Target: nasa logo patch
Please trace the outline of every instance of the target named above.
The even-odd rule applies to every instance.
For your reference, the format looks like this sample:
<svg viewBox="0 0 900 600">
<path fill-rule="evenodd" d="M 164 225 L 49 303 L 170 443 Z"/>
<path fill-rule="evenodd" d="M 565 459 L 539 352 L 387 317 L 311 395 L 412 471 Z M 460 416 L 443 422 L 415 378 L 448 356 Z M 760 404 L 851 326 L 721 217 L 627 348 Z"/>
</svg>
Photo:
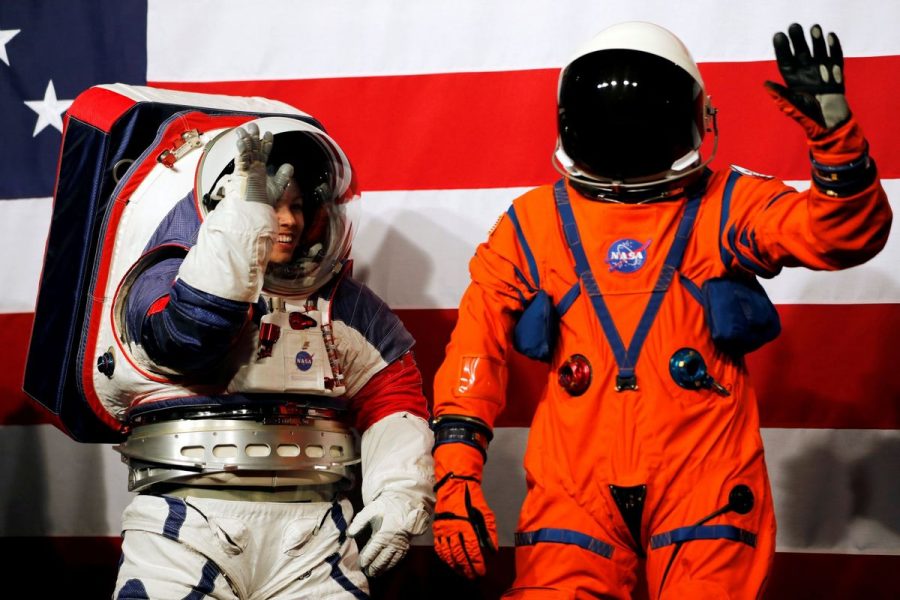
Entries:
<svg viewBox="0 0 900 600">
<path fill-rule="evenodd" d="M 313 356 L 309 353 L 305 351 L 301 351 L 297 353 L 295 359 L 295 363 L 298 369 L 302 371 L 308 371 L 312 367 L 313 363 Z"/>
<path fill-rule="evenodd" d="M 624 238 L 613 242 L 608 251 L 606 261 L 609 266 L 609 272 L 615 271 L 623 273 L 631 273 L 637 271 L 645 264 L 647 256 L 647 251 L 652 241 L 651 239 L 642 244 L 636 240 L 628 238 Z"/>
</svg>

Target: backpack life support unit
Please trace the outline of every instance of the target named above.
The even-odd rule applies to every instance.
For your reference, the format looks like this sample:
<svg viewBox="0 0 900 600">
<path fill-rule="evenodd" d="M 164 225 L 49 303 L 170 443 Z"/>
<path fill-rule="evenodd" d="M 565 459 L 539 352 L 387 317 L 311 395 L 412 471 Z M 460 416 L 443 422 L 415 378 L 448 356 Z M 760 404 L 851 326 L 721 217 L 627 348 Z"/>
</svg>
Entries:
<svg viewBox="0 0 900 600">
<path fill-rule="evenodd" d="M 106 400 L 110 359 L 127 360 L 126 352 L 111 353 L 117 342 L 101 321 L 111 318 L 112 304 L 122 277 L 141 258 L 140 253 L 158 225 L 176 203 L 194 190 L 197 168 L 205 147 L 216 134 L 260 117 L 277 116 L 296 119 L 323 130 L 317 120 L 287 104 L 263 98 L 199 94 L 120 84 L 94 86 L 77 97 L 66 114 L 51 221 L 24 378 L 23 390 L 57 417 L 55 424 L 78 442 L 115 443 L 125 439 L 124 416 L 120 408 Z"/>
</svg>

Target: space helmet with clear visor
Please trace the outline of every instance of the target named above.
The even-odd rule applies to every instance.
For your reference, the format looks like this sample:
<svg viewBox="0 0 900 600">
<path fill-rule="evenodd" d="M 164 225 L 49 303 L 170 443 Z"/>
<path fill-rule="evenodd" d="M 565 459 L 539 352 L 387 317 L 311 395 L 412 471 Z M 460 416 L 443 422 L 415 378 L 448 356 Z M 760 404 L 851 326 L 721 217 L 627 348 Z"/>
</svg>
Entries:
<svg viewBox="0 0 900 600">
<path fill-rule="evenodd" d="M 346 155 L 334 140 L 315 124 L 296 118 L 276 116 L 260 118 L 250 122 L 257 124 L 261 137 L 267 132 L 273 133 L 273 145 L 266 164 L 271 175 L 283 164 L 291 164 L 295 170 L 293 176 L 302 197 L 304 227 L 290 261 L 277 264 L 270 262 L 265 275 L 263 290 L 271 294 L 282 296 L 301 296 L 310 294 L 330 280 L 341 268 L 350 253 L 359 218 L 359 194 L 353 169 Z M 203 217 L 222 199 L 220 181 L 234 170 L 234 158 L 237 139 L 237 127 L 222 132 L 207 144 L 197 169 L 195 191 Z"/>
<path fill-rule="evenodd" d="M 711 155 L 703 161 L 700 153 L 705 131 L 715 131 L 715 112 L 707 96 L 699 69 L 684 44 L 668 30 L 647 22 L 626 22 L 605 29 L 583 47 L 560 73 L 558 89 L 558 139 L 553 165 L 574 181 L 605 195 L 615 197 L 664 195 L 665 191 L 681 186 L 699 175 L 715 154 L 715 142 Z"/>
</svg>

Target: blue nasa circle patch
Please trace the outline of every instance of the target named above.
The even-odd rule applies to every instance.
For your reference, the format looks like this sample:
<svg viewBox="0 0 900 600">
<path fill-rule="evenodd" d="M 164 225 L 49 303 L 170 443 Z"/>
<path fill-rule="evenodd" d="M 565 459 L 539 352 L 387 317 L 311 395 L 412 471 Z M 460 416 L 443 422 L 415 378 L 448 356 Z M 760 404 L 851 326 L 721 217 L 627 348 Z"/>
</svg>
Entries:
<svg viewBox="0 0 900 600">
<path fill-rule="evenodd" d="M 295 359 L 295 363 L 298 369 L 302 371 L 308 371 L 312 367 L 313 363 L 313 359 L 312 355 L 305 351 L 301 351 L 297 353 Z"/>
<path fill-rule="evenodd" d="M 644 243 L 628 238 L 623 238 L 612 243 L 607 253 L 606 261 L 609 266 L 610 272 L 615 271 L 623 273 L 631 273 L 637 271 L 645 264 L 647 256 L 647 252 L 652 240 L 649 240 Z"/>
</svg>

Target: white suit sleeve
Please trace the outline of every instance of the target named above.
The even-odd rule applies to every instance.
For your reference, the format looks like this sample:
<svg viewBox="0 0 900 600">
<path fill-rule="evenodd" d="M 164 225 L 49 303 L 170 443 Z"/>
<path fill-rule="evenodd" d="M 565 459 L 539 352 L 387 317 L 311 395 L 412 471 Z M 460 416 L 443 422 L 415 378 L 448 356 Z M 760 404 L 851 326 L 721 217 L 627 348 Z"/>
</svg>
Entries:
<svg viewBox="0 0 900 600">
<path fill-rule="evenodd" d="M 179 270 L 179 280 L 201 291 L 234 301 L 255 302 L 259 297 L 270 253 L 277 230 L 277 221 L 273 208 L 266 203 L 244 201 L 240 198 L 226 196 L 214 210 L 210 212 L 200 229 L 197 243 L 188 253 Z"/>
<path fill-rule="evenodd" d="M 354 519 L 348 531 L 353 537 L 368 525 L 372 527 L 372 536 L 360 554 L 360 563 L 367 575 L 373 576 L 393 566 L 407 553 L 410 537 L 424 533 L 429 526 L 435 500 L 433 489 L 434 480 L 432 455 L 433 435 L 426 420 L 406 412 L 397 412 L 381 419 L 368 428 L 362 435 L 362 496 L 365 507 Z"/>
<path fill-rule="evenodd" d="M 432 454 L 433 434 L 426 420 L 406 412 L 389 414 L 372 425 L 362 435 L 362 500 L 366 505 L 386 491 L 406 495 L 413 507 L 430 509 L 434 503 L 434 493 L 432 488 L 434 483 Z"/>
</svg>

